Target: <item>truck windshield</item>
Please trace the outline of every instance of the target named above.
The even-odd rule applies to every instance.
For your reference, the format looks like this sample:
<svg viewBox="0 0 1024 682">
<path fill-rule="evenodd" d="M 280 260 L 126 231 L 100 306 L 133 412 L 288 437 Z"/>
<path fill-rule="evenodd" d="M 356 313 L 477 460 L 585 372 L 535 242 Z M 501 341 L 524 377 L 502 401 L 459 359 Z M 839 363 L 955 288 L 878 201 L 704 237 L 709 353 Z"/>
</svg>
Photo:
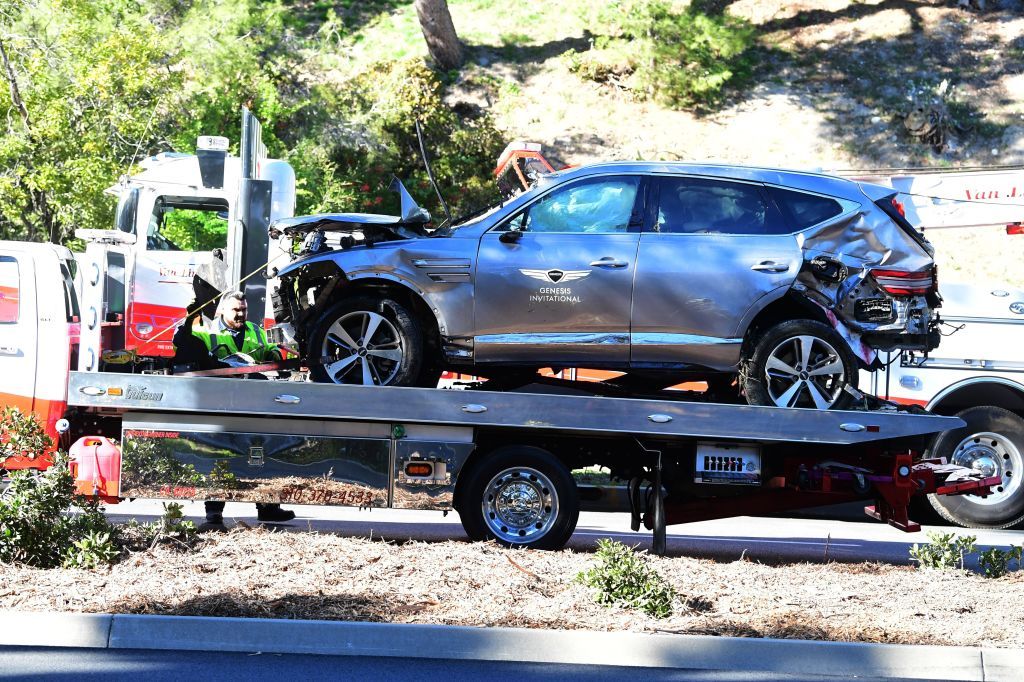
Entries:
<svg viewBox="0 0 1024 682">
<path fill-rule="evenodd" d="M 227 230 L 228 202 L 223 199 L 204 197 L 190 197 L 160 196 L 155 202 L 147 233 L 147 249 L 167 251 L 206 251 L 227 246 Z"/>
</svg>

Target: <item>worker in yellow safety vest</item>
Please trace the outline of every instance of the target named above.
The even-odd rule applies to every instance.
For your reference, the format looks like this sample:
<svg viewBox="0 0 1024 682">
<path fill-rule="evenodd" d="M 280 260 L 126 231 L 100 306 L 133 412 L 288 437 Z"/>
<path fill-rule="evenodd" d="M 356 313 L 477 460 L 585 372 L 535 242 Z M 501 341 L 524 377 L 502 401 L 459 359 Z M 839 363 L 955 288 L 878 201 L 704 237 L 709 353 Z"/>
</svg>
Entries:
<svg viewBox="0 0 1024 682">
<path fill-rule="evenodd" d="M 250 356 L 258 363 L 280 360 L 284 354 L 278 346 L 268 342 L 265 331 L 259 326 L 247 321 L 247 306 L 243 292 L 234 291 L 222 295 L 212 329 L 192 328 L 193 311 L 198 316 L 198 309 L 190 308 L 190 315 L 176 333 L 174 341 L 177 350 L 188 342 L 188 331 L 191 331 L 191 345 L 200 341 L 211 358 L 220 360 L 237 353 L 244 353 Z M 289 521 L 295 518 L 295 512 L 281 508 L 279 503 L 257 503 L 258 521 L 275 523 Z M 225 501 L 205 501 L 206 522 L 200 528 L 204 530 L 220 530 L 224 528 L 223 514 Z"/>
<path fill-rule="evenodd" d="M 216 359 L 221 360 L 228 356 L 239 353 L 247 354 L 259 363 L 281 360 L 283 355 L 278 345 L 269 343 L 264 329 L 247 320 L 247 304 L 242 292 L 236 291 L 223 295 L 214 323 L 214 329 L 210 330 L 195 328 L 191 333 L 203 343 L 208 353 Z"/>
</svg>

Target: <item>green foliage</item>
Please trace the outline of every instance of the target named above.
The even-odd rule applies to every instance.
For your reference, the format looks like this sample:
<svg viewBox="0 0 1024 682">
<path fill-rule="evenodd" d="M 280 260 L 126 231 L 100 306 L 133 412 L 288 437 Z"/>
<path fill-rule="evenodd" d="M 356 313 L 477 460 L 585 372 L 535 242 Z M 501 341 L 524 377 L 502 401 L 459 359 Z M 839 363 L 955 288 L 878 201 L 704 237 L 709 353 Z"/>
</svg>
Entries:
<svg viewBox="0 0 1024 682">
<path fill-rule="evenodd" d="M 173 448 L 175 439 L 160 439 L 128 438 L 122 445 L 122 490 L 134 492 L 138 489 L 150 486 L 203 486 L 204 477 L 191 465 L 182 463 L 174 457 Z"/>
<path fill-rule="evenodd" d="M 226 489 L 238 489 L 239 483 L 235 474 L 230 469 L 229 463 L 224 459 L 218 459 L 215 463 L 208 477 L 210 486 Z"/>
<path fill-rule="evenodd" d="M 54 457 L 53 465 L 44 472 L 17 471 L 12 474 L 10 485 L 0 500 L 0 561 L 7 563 L 19 563 L 42 568 L 61 566 L 70 555 L 76 542 L 91 537 L 96 541 L 101 535 L 113 533 L 98 503 L 73 496 L 73 481 L 66 456 L 59 454 Z M 74 503 L 79 509 L 76 514 L 69 511 Z"/>
<path fill-rule="evenodd" d="M 41 455 L 53 446 L 52 440 L 47 434 L 35 415 L 23 413 L 16 407 L 6 406 L 0 416 L 0 458 L 28 453 L 36 455 Z"/>
<path fill-rule="evenodd" d="M 630 84 L 636 91 L 675 108 L 706 107 L 719 103 L 728 87 L 740 84 L 752 72 L 755 30 L 749 22 L 724 13 L 711 16 L 690 5 L 681 11 L 663 0 L 614 0 L 598 13 L 598 24 L 605 32 L 595 43 L 595 50 L 570 56 L 569 66 L 583 77 L 600 81 L 631 74 Z"/>
<path fill-rule="evenodd" d="M 64 558 L 63 567 L 68 568 L 76 568 L 93 569 L 114 563 L 119 555 L 120 551 L 113 540 L 110 532 L 101 532 L 93 530 L 84 537 L 74 542 Z"/>
<path fill-rule="evenodd" d="M 1002 550 L 998 548 L 990 548 L 979 555 L 979 565 L 982 569 L 985 576 L 991 578 L 1000 578 L 1009 572 L 1010 561 L 1016 561 L 1018 571 L 1021 567 L 1022 557 L 1024 553 L 1024 546 L 1017 546 L 1011 545 L 1009 550 Z"/>
<path fill-rule="evenodd" d="M 910 557 L 919 563 L 920 567 L 940 570 L 963 569 L 966 555 L 974 553 L 977 549 L 975 536 L 966 536 L 958 537 L 952 533 L 929 532 L 927 536 L 930 542 L 923 545 L 914 544 L 910 550 Z"/>
<path fill-rule="evenodd" d="M 317 95 L 323 98 L 326 109 L 345 112 L 344 120 L 312 120 L 312 124 L 321 134 L 304 138 L 288 158 L 297 171 L 299 214 L 340 210 L 385 213 L 399 210 L 396 196 L 385 191 L 392 173 L 402 179 L 413 196 L 439 221 L 444 217 L 421 161 L 414 121 L 421 121 L 427 151 L 441 189 L 455 214 L 497 201 L 497 191 L 491 171 L 504 143 L 489 116 L 475 111 L 456 112 L 444 102 L 442 80 L 421 58 L 374 64 L 342 83 L 319 89 Z"/>
<path fill-rule="evenodd" d="M 160 233 L 181 249 L 187 251 L 209 251 L 215 248 L 224 248 L 227 244 L 227 221 L 211 212 L 191 210 L 176 210 L 164 214 L 162 227 Z"/>
<path fill-rule="evenodd" d="M 577 575 L 576 580 L 595 590 L 594 600 L 603 605 L 615 605 L 627 608 L 639 608 L 652 617 L 663 618 L 671 615 L 676 594 L 671 585 L 639 555 L 621 543 L 608 539 L 600 539 L 596 553 L 597 565 Z"/>
</svg>

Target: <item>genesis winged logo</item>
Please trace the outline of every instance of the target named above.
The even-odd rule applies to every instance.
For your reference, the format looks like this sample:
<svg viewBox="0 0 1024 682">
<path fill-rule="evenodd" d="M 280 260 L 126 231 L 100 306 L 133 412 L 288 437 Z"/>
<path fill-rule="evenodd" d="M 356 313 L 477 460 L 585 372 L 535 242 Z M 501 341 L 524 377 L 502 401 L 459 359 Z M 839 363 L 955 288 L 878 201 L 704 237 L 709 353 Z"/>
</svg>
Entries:
<svg viewBox="0 0 1024 682">
<path fill-rule="evenodd" d="M 548 270 L 534 269 L 520 269 L 521 273 L 531 278 L 550 283 L 556 284 L 569 282 L 587 277 L 591 272 L 588 270 L 568 270 L 552 269 Z"/>
</svg>

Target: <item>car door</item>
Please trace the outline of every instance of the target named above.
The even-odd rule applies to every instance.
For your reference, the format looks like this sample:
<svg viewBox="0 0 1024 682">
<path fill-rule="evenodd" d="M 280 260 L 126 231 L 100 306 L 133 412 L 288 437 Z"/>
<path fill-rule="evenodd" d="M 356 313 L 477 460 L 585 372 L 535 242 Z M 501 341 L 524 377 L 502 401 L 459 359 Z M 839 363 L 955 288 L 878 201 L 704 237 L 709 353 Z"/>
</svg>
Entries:
<svg viewBox="0 0 1024 682">
<path fill-rule="evenodd" d="M 662 176 L 652 183 L 652 202 L 647 229 L 640 239 L 632 316 L 631 361 L 632 367 L 700 365 L 723 370 L 732 369 L 738 360 L 742 336 L 741 322 L 752 308 L 764 304 L 794 281 L 801 263 L 801 248 L 761 184 L 703 177 Z"/>
<path fill-rule="evenodd" d="M 628 361 L 628 341 L 633 279 L 644 206 L 645 182 L 641 175 L 608 175 L 581 179 L 553 188 L 507 221 L 482 236 L 479 250 L 475 294 L 475 357 L 478 362 L 570 363 L 597 366 L 624 366 Z"/>
<path fill-rule="evenodd" d="M 38 354 L 37 350 L 38 324 L 34 263 L 31 256 L 22 251 L 0 247 L 0 376 L 4 377 L 0 394 L 0 404 L 17 407 L 26 412 L 33 410 L 33 400 L 36 389 Z"/>
</svg>

